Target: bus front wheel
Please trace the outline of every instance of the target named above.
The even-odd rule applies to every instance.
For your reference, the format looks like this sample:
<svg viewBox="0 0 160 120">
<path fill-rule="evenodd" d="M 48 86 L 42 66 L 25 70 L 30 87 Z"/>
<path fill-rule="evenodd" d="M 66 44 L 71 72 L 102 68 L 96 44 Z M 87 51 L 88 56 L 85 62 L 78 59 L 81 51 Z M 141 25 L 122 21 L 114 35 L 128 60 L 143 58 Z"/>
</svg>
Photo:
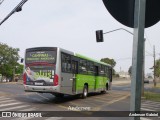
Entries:
<svg viewBox="0 0 160 120">
<path fill-rule="evenodd" d="M 88 89 L 87 85 L 84 85 L 82 96 L 83 99 L 87 97 L 88 93 Z"/>
<path fill-rule="evenodd" d="M 109 91 L 108 84 L 106 84 L 105 88 L 106 89 L 100 92 L 103 94 L 107 93 L 108 89 Z"/>
</svg>

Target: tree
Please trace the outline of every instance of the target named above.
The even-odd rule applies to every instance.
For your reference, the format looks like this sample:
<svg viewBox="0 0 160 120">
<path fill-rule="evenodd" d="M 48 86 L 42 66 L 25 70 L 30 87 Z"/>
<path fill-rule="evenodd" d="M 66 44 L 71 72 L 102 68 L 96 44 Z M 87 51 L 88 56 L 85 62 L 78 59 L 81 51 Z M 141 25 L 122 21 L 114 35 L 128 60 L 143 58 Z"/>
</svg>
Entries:
<svg viewBox="0 0 160 120">
<path fill-rule="evenodd" d="M 19 57 L 18 53 L 19 49 L 10 47 L 6 44 L 0 43 L 0 74 L 2 74 L 2 76 L 8 77 L 12 77 L 13 75 L 13 71 L 15 68 L 17 64 L 18 66 L 17 60 L 18 62 Z"/>
<path fill-rule="evenodd" d="M 15 74 L 17 74 L 21 75 L 23 73 L 23 69 L 24 65 L 17 63 L 15 70 Z"/>
<path fill-rule="evenodd" d="M 132 66 L 130 66 L 128 70 L 128 73 L 131 77 L 132 71 Z"/>
<path fill-rule="evenodd" d="M 157 61 L 156 59 L 155 66 L 155 75 L 156 77 L 160 77 L 160 59 L 158 59 Z"/>
<path fill-rule="evenodd" d="M 99 61 L 112 65 L 110 66 L 115 67 L 116 63 L 114 59 L 107 58 L 103 58 Z"/>
</svg>

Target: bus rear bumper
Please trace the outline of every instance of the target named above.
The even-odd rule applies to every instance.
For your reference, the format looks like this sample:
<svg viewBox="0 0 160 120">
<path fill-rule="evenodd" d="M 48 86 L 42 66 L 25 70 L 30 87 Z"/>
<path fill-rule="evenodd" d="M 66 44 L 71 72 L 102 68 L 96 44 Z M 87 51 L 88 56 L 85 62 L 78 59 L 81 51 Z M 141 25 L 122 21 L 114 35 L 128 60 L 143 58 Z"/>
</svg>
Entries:
<svg viewBox="0 0 160 120">
<path fill-rule="evenodd" d="M 48 93 L 55 93 L 60 92 L 59 86 L 36 86 L 24 85 L 24 90 L 27 92 L 35 92 Z"/>
</svg>

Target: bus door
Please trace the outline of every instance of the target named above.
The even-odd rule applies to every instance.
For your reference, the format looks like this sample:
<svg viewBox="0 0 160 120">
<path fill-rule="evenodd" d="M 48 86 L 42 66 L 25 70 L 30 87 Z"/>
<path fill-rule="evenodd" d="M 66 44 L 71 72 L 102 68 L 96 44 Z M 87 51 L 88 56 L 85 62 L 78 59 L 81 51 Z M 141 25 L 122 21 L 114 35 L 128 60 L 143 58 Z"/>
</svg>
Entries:
<svg viewBox="0 0 160 120">
<path fill-rule="evenodd" d="M 71 63 L 72 67 L 72 75 L 73 73 L 72 82 L 72 93 L 76 93 L 76 75 L 78 72 L 78 62 L 74 60 L 73 59 Z"/>
<path fill-rule="evenodd" d="M 109 88 L 111 91 L 112 83 L 112 68 L 110 68 L 108 72 L 109 76 Z"/>
<path fill-rule="evenodd" d="M 98 78 L 99 70 L 99 66 L 95 66 L 94 68 L 95 72 L 95 90 L 97 90 L 98 86 Z"/>
<path fill-rule="evenodd" d="M 62 53 L 62 62 L 61 66 L 62 65 L 61 80 L 61 92 L 67 94 L 73 94 L 73 93 L 75 89 L 74 87 L 73 87 L 75 83 L 74 84 L 75 78 L 75 72 L 74 74 L 73 70 L 74 72 L 77 67 L 77 62 L 73 60 L 71 55 L 64 53 Z"/>
<path fill-rule="evenodd" d="M 72 76 L 71 67 L 71 55 L 65 53 L 61 53 L 61 93 L 68 94 L 72 94 L 72 83 L 71 79 L 73 75 Z"/>
</svg>

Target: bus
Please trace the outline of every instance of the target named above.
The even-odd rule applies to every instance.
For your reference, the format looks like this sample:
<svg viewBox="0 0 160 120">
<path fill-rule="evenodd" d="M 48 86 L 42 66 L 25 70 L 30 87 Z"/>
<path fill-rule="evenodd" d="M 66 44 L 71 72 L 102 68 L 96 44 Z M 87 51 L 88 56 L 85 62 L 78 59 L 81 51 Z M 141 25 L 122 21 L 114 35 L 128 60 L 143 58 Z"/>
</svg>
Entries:
<svg viewBox="0 0 160 120">
<path fill-rule="evenodd" d="M 111 65 L 95 60 L 90 58 L 70 51 L 57 47 L 37 47 L 35 48 L 30 48 L 26 49 L 25 54 L 24 72 L 23 79 L 24 89 L 27 93 L 28 92 L 51 93 L 57 97 L 63 97 L 65 94 L 70 95 L 75 95 L 79 94 L 83 97 L 81 98 L 86 98 L 89 92 L 106 92 L 110 87 L 112 80 L 112 69 Z"/>
</svg>

